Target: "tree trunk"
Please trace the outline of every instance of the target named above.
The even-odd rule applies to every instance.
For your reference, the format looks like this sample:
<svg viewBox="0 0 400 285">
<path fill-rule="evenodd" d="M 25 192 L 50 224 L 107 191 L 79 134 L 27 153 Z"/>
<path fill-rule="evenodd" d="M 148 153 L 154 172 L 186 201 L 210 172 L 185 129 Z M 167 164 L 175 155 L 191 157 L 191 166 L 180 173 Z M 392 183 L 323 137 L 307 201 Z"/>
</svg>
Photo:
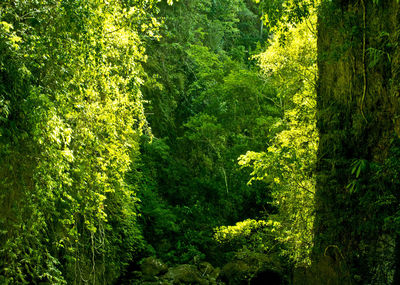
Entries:
<svg viewBox="0 0 400 285">
<path fill-rule="evenodd" d="M 399 40 L 400 14 L 399 5 L 396 0 L 374 2 L 369 0 L 347 1 L 323 1 L 319 14 L 318 25 L 318 63 L 319 73 L 317 107 L 318 127 L 320 134 L 320 142 L 318 154 L 316 199 L 315 242 L 313 260 L 313 277 L 315 284 L 390 284 L 394 277 L 396 236 L 393 229 L 386 226 L 387 218 L 395 215 L 399 200 L 392 201 L 383 207 L 376 202 L 393 188 L 393 184 L 383 185 L 377 169 L 384 169 L 392 148 L 393 140 L 398 137 L 400 123 L 399 108 L 400 72 L 400 53 Z"/>
</svg>

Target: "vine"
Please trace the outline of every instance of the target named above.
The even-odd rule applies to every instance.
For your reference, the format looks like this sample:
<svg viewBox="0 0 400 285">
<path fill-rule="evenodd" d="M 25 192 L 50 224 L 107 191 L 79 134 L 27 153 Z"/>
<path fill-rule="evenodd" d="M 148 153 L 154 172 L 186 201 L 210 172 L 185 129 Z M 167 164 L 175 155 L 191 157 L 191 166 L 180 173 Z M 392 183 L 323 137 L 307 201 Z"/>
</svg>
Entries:
<svg viewBox="0 0 400 285">
<path fill-rule="evenodd" d="M 363 75 L 363 93 L 360 107 L 363 118 L 367 123 L 367 120 L 365 116 L 363 111 L 363 107 L 367 89 L 367 83 L 366 64 L 366 15 L 366 8 L 364 0 L 361 0 L 362 9 L 363 15 L 363 30 L 362 49 L 362 55 Z"/>
</svg>

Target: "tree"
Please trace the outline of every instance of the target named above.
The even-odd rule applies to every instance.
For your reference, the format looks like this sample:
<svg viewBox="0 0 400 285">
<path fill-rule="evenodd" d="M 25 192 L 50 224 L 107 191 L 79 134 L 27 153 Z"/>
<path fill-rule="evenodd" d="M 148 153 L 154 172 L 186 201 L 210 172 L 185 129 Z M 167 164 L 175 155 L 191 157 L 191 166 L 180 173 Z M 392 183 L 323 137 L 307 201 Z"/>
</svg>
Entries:
<svg viewBox="0 0 400 285">
<path fill-rule="evenodd" d="M 142 3 L 114 1 L 108 3 L 88 0 L 76 1 L 50 1 L 3 1 L 0 5 L 0 83 L 1 97 L 0 150 L 1 228 L 0 278 L 4 284 L 46 282 L 57 283 L 110 282 L 116 278 L 141 245 L 141 238 L 135 221 L 136 207 L 135 189 L 124 182 L 124 176 L 138 151 L 138 139 L 145 122 L 140 91 L 141 73 L 140 61 L 145 59 L 138 31 L 150 32 L 156 21 L 146 16 L 151 2 Z"/>
<path fill-rule="evenodd" d="M 315 32 L 316 20 L 315 12 L 311 10 L 311 16 L 296 25 L 287 24 L 286 28 L 282 32 L 276 33 L 274 39 L 265 52 L 257 56 L 260 65 L 268 81 L 278 90 L 278 98 L 273 101 L 283 113 L 283 118 L 272 126 L 275 136 L 265 152 L 258 152 L 250 151 L 239 158 L 239 164 L 253 169 L 251 182 L 255 180 L 262 180 L 272 186 L 274 202 L 278 210 L 278 214 L 268 217 L 279 223 L 277 239 L 288 246 L 286 253 L 294 262 L 298 266 L 308 266 L 310 262 L 310 255 L 313 244 L 313 235 L 315 179 L 314 173 L 318 140 L 318 133 L 316 127 L 316 93 L 315 89 L 316 77 L 316 36 Z M 285 41 L 281 42 L 282 37 Z"/>
<path fill-rule="evenodd" d="M 275 91 L 263 81 L 253 60 L 247 58 L 266 40 L 266 34 L 259 35 L 260 16 L 254 3 L 247 1 L 220 1 L 198 0 L 177 3 L 171 7 L 160 6 L 165 24 L 161 29 L 162 38 L 158 41 L 148 41 L 148 61 L 144 66 L 148 76 L 142 92 L 147 101 L 146 112 L 155 137 L 153 146 L 142 146 L 143 162 L 141 169 L 149 168 L 157 195 L 142 194 L 142 210 L 151 215 L 142 219 L 149 234 L 152 245 L 161 257 L 172 262 L 190 261 L 195 255 L 202 256 L 207 252 L 211 261 L 223 262 L 212 235 L 212 229 L 217 226 L 234 223 L 242 219 L 259 216 L 269 198 L 269 193 L 258 185 L 247 186 L 249 170 L 240 168 L 236 163 L 237 157 L 248 149 L 261 150 L 269 133 L 268 124 L 276 121 L 281 114 L 269 99 L 275 97 Z M 149 221 L 163 220 L 158 213 L 171 213 L 172 228 L 182 229 L 173 234 L 160 224 L 155 228 L 151 228 Z M 212 246 L 216 247 L 215 251 L 208 250 Z M 164 155 L 159 165 L 160 155 Z"/>
</svg>

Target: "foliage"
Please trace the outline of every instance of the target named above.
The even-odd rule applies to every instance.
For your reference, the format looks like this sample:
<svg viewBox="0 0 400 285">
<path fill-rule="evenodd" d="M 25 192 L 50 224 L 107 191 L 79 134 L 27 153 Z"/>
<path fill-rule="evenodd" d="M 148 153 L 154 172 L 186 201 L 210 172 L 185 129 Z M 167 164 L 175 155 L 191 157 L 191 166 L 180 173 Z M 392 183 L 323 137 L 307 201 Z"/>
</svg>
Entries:
<svg viewBox="0 0 400 285">
<path fill-rule="evenodd" d="M 265 271 L 270 272 L 278 272 L 285 279 L 289 280 L 288 275 L 290 266 L 287 259 L 283 254 L 286 246 L 277 240 L 277 235 L 281 227 L 281 223 L 270 220 L 260 220 L 248 219 L 231 226 L 222 226 L 215 229 L 214 237 L 221 246 L 234 249 L 233 261 L 224 266 L 222 270 L 224 275 L 231 275 L 242 281 L 247 280 L 251 280 L 261 272 Z"/>
<path fill-rule="evenodd" d="M 143 214 L 142 222 L 146 238 L 161 258 L 170 262 L 188 262 L 196 256 L 206 257 L 211 261 L 221 263 L 224 257 L 212 236 L 212 229 L 223 224 L 231 224 L 242 219 L 258 217 L 269 199 L 269 193 L 259 184 L 247 185 L 249 171 L 241 168 L 235 163 L 238 156 L 249 149 L 261 150 L 270 135 L 269 127 L 281 114 L 271 101 L 277 96 L 274 89 L 264 82 L 259 70 L 248 56 L 261 47 L 266 38 L 265 31 L 260 34 L 260 17 L 257 6 L 249 1 L 236 0 L 222 1 L 197 0 L 176 3 L 171 7 L 160 4 L 160 12 L 164 17 L 164 25 L 161 29 L 162 38 L 158 41 L 148 40 L 148 60 L 144 66 L 147 73 L 147 80 L 142 89 L 145 98 L 148 102 L 145 107 L 154 136 L 152 143 L 142 145 L 142 164 L 140 170 L 145 178 L 140 195 Z"/>
<path fill-rule="evenodd" d="M 151 2 L 91 1 L 49 0 L 45 1 L 3 1 L 0 5 L 0 76 L 1 104 L 0 143 L 1 235 L 0 268 L 1 282 L 5 284 L 29 284 L 44 282 L 57 284 L 72 283 L 109 283 L 117 277 L 142 245 L 141 237 L 135 222 L 137 210 L 134 185 L 125 185 L 124 176 L 138 151 L 138 139 L 144 124 L 141 94 L 139 90 L 142 73 L 139 62 L 145 59 L 139 33 L 147 34 L 158 24 L 145 13 Z"/>
<path fill-rule="evenodd" d="M 268 1 L 226 0 L 157 1 L 115 0 L 106 1 L 82 0 L 6 1 L 0 2 L 0 202 L 0 283 L 9 284 L 50 284 L 114 283 L 145 255 L 157 255 L 169 264 L 196 262 L 202 259 L 221 265 L 231 259 L 254 257 L 259 263 L 254 273 L 264 264 L 290 260 L 297 266 L 309 266 L 313 241 L 318 133 L 316 127 L 316 2 L 312 0 Z M 400 218 L 395 189 L 398 170 L 398 149 L 393 139 L 391 153 L 386 160 L 378 163 L 361 156 L 343 162 L 349 171 L 343 177 L 348 205 L 357 205 L 360 211 L 356 216 L 346 212 L 342 219 L 371 218 L 355 229 L 355 235 L 373 236 L 380 229 L 397 232 Z M 376 39 L 379 45 L 363 49 L 363 57 L 367 56 L 369 72 L 392 63 L 389 34 L 382 33 Z M 372 208 L 377 215 L 372 218 L 368 213 Z M 369 191 L 369 185 L 378 191 Z"/>
<path fill-rule="evenodd" d="M 275 102 L 281 109 L 284 114 L 283 119 L 272 126 L 276 134 L 266 152 L 256 152 L 250 151 L 239 158 L 239 164 L 243 166 L 249 166 L 253 169 L 251 182 L 255 180 L 263 180 L 273 187 L 274 201 L 280 212 L 272 218 L 281 224 L 278 236 L 278 240 L 287 244 L 288 248 L 287 253 L 297 265 L 306 265 L 310 263 L 310 253 L 312 246 L 312 226 L 313 228 L 315 179 L 313 172 L 315 166 L 318 137 L 315 124 L 316 99 L 315 94 L 316 68 L 316 39 L 312 29 L 317 21 L 314 14 L 295 27 L 289 25 L 288 31 L 283 33 L 286 40 L 284 46 L 279 43 L 280 34 L 275 35 L 275 39 L 264 53 L 258 56 L 260 64 L 265 73 L 278 90 L 278 98 Z"/>
<path fill-rule="evenodd" d="M 274 0 L 270 1 L 260 0 L 255 0 L 255 2 L 259 3 L 259 8 L 262 12 L 262 18 L 265 25 L 273 32 L 278 32 L 282 41 L 285 37 L 285 32 L 287 32 L 291 24 L 294 26 L 308 19 L 309 16 L 314 13 L 319 1 L 313 0 Z"/>
<path fill-rule="evenodd" d="M 222 226 L 215 229 L 214 238 L 220 243 L 239 243 L 240 245 L 252 250 L 252 251 L 265 252 L 267 253 L 276 247 L 276 238 L 273 233 L 277 231 L 276 230 L 280 226 L 278 222 L 270 220 L 269 221 L 248 219 L 237 223 L 233 226 Z"/>
</svg>

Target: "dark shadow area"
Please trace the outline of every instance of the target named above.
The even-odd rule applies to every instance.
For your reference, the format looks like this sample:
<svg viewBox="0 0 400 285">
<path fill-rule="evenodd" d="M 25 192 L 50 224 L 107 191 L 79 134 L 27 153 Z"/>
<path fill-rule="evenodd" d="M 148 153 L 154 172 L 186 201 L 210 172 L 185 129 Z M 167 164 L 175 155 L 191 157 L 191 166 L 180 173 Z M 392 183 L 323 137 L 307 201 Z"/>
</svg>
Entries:
<svg viewBox="0 0 400 285">
<path fill-rule="evenodd" d="M 251 279 L 250 284 L 253 285 L 279 285 L 284 284 L 283 281 L 283 279 L 279 273 L 272 270 L 265 270 L 263 271 L 258 273 L 255 277 Z"/>
</svg>

